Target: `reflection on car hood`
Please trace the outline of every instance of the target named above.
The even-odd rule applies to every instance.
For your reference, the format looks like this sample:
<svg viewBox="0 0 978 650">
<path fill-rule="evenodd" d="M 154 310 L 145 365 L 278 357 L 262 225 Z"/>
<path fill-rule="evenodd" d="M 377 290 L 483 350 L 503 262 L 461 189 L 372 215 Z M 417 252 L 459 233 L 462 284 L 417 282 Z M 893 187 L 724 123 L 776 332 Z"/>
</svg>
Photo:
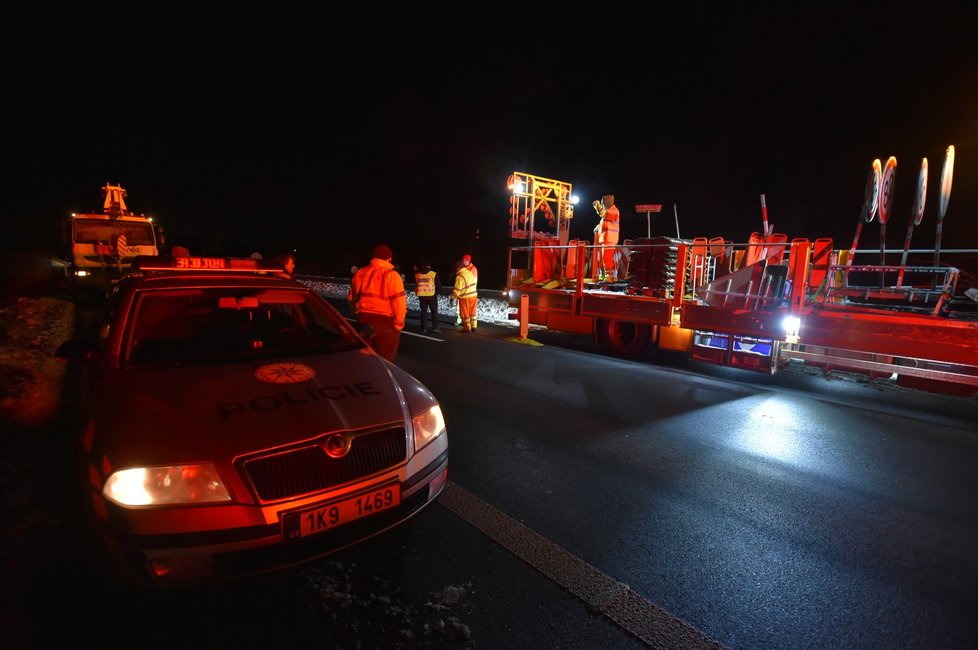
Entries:
<svg viewBox="0 0 978 650">
<path fill-rule="evenodd" d="M 101 399 L 95 409 L 97 434 L 116 467 L 149 464 L 188 463 L 198 461 L 230 462 L 234 457 L 310 439 L 332 431 L 402 423 L 408 415 L 400 384 L 394 379 L 390 367 L 377 356 L 361 350 L 335 354 L 277 360 L 255 361 L 216 366 L 142 368 L 112 372 L 100 389 Z M 411 392 L 420 389 L 418 385 L 407 387 Z"/>
</svg>

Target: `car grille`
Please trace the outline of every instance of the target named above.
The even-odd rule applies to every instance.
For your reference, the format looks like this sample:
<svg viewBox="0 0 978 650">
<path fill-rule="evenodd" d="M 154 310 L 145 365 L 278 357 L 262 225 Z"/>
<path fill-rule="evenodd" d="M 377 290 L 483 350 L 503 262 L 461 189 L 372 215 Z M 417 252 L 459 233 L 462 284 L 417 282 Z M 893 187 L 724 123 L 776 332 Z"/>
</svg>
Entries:
<svg viewBox="0 0 978 650">
<path fill-rule="evenodd" d="M 302 495 L 322 490 L 390 468 L 406 459 L 405 428 L 398 427 L 354 436 L 351 441 L 349 452 L 341 458 L 333 458 L 327 455 L 321 446 L 308 446 L 263 457 L 249 459 L 243 462 L 244 470 L 261 501 L 269 501 Z"/>
</svg>

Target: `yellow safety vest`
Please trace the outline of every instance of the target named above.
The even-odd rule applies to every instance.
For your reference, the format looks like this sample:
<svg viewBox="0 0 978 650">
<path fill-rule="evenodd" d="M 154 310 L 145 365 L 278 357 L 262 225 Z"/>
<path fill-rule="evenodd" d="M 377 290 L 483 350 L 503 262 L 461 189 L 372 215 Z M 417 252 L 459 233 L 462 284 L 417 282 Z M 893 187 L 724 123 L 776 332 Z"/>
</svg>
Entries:
<svg viewBox="0 0 978 650">
<path fill-rule="evenodd" d="M 430 271 L 425 273 L 417 273 L 415 276 L 416 284 L 416 288 L 415 292 L 418 297 L 427 297 L 434 296 L 436 292 L 435 283 L 436 271 Z"/>
<path fill-rule="evenodd" d="M 476 280 L 471 271 L 464 267 L 457 270 L 455 281 L 452 293 L 452 297 L 456 299 L 471 298 L 477 297 L 477 285 Z"/>
</svg>

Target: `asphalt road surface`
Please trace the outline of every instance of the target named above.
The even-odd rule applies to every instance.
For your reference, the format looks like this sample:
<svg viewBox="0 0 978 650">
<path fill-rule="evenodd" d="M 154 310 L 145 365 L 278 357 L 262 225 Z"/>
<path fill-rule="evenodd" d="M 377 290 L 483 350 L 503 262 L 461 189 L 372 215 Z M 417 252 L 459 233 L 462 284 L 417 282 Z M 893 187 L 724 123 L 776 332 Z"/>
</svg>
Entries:
<svg viewBox="0 0 978 650">
<path fill-rule="evenodd" d="M 452 333 L 441 351 L 407 341 L 402 365 L 444 397 L 453 448 L 453 481 L 710 638 L 729 647 L 965 647 L 973 644 L 978 571 L 978 511 L 972 498 L 978 483 L 978 400 L 926 394 L 837 375 L 828 377 L 800 370 L 772 376 L 690 363 L 676 356 L 643 363 L 601 357 L 587 338 L 534 334 L 531 338 L 551 344 L 510 353 L 501 334 L 486 332 L 478 342 Z M 460 338 L 464 357 L 453 352 Z"/>
</svg>

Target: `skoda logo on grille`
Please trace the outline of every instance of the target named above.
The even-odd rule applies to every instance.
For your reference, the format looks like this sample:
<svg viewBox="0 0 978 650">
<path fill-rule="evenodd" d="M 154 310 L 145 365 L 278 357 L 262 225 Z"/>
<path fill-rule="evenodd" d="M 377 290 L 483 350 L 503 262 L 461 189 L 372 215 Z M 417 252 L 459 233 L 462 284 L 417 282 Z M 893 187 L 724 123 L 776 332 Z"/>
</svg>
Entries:
<svg viewBox="0 0 978 650">
<path fill-rule="evenodd" d="M 350 443 L 343 434 L 337 433 L 329 436 L 325 441 L 323 447 L 328 456 L 335 458 L 340 458 L 346 455 L 349 451 L 350 447 Z"/>
</svg>

